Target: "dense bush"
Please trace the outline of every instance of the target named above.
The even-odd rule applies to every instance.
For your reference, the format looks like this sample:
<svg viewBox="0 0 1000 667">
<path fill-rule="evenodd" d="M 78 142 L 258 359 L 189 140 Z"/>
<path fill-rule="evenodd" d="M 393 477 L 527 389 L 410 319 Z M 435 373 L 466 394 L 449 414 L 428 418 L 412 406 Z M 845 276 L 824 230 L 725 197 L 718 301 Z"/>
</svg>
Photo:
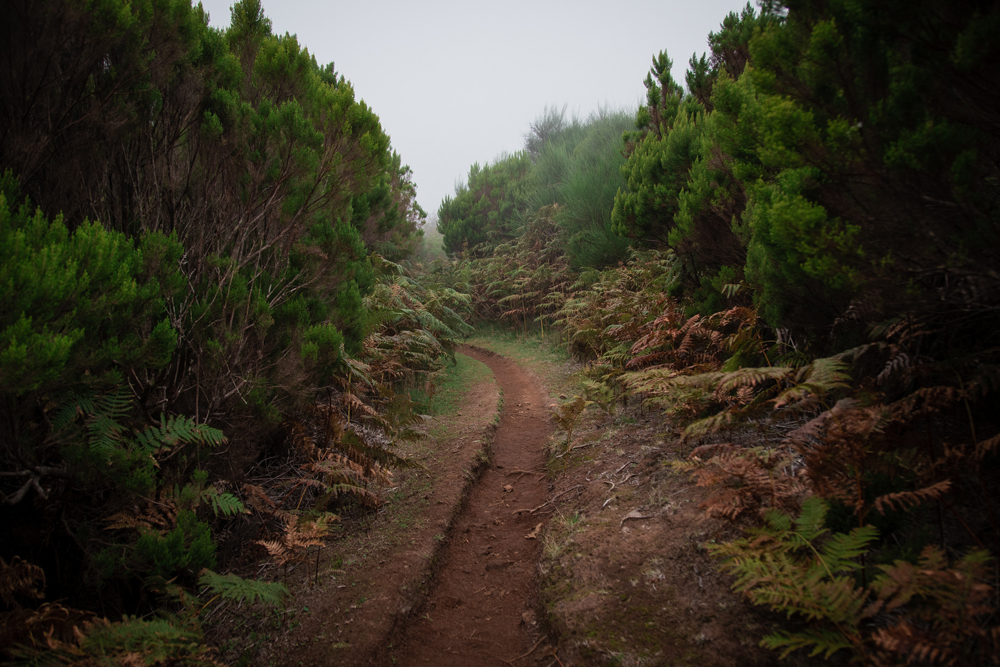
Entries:
<svg viewBox="0 0 1000 667">
<path fill-rule="evenodd" d="M 402 389 L 435 376 L 464 326 L 458 293 L 429 297 L 394 264 L 417 248 L 424 213 L 417 204 L 410 171 L 393 151 L 377 117 L 332 65 L 321 66 L 291 35 L 275 36 L 258 0 L 235 3 L 228 30 L 212 29 L 202 8 L 186 0 L 140 0 L 136 2 L 48 0 L 3 3 L 0 96 L 0 268 L 0 521 L 5 527 L 0 564 L 33 561 L 53 596 L 116 617 L 126 609 L 148 612 L 164 592 L 187 599 L 169 580 L 190 588 L 217 561 L 216 534 L 237 513 L 260 511 L 266 530 L 283 531 L 281 495 L 244 481 L 266 447 L 282 451 L 288 466 L 306 466 L 310 498 L 327 510 L 338 496 L 376 505 L 389 468 L 407 463 L 394 452 L 397 440 L 414 437 L 414 412 Z M 136 642 L 148 626 L 127 620 L 107 627 L 80 609 L 48 605 L 34 617 L 46 623 L 66 611 L 79 629 Z M 16 603 L 0 613 L 0 634 L 17 627 L 40 646 L 47 626 L 21 627 L 25 611 Z M 198 637 L 196 604 L 172 625 L 178 637 Z M 275 483 L 303 484 L 302 474 L 279 469 Z M 319 422 L 329 426 L 319 446 L 311 434 Z M 91 651 L 79 636 L 68 653 Z M 177 655 L 148 647 L 163 662 Z"/>
<path fill-rule="evenodd" d="M 624 266 L 599 270 L 574 244 L 562 187 L 570 182 L 570 151 L 545 155 L 564 132 L 578 150 L 587 131 L 550 110 L 533 125 L 527 144 L 537 174 L 553 174 L 545 193 L 564 207 L 552 216 L 563 233 L 529 253 L 530 240 L 498 246 L 492 257 L 460 261 L 452 278 L 471 293 L 500 297 L 480 312 L 487 317 L 551 313 L 569 349 L 587 363 L 581 383 L 585 396 L 611 413 L 623 396 L 663 410 L 683 431 L 676 448 L 692 455 L 678 466 L 711 491 L 706 511 L 757 525 L 749 537 L 714 548 L 750 599 L 802 621 L 771 634 L 764 643 L 787 654 L 798 650 L 870 664 L 997 664 L 995 553 L 1000 553 L 997 513 L 998 426 L 992 406 L 1000 389 L 1000 358 L 997 354 L 1000 230 L 997 191 L 1000 146 L 993 101 L 1000 88 L 989 31 L 1000 22 L 1000 12 L 990 3 L 815 2 L 803 0 L 730 14 L 709 38 L 711 55 L 691 58 L 686 90 L 672 79 L 667 53 L 656 55 L 646 83 L 648 98 L 620 145 L 627 157 L 611 217 L 612 229 L 642 249 Z M 558 284 L 534 278 L 558 274 Z"/>
</svg>

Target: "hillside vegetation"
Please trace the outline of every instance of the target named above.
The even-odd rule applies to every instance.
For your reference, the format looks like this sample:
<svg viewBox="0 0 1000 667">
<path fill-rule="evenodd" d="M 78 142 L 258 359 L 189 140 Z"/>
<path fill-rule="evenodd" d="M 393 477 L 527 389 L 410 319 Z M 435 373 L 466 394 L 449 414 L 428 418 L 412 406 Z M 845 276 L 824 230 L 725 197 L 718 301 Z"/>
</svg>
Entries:
<svg viewBox="0 0 1000 667">
<path fill-rule="evenodd" d="M 610 141 L 613 113 L 570 122 L 551 109 L 533 123 L 523 152 L 471 170 L 467 182 L 438 212 L 453 263 L 432 267 L 430 277 L 472 296 L 476 317 L 521 328 L 555 328 L 573 354 L 586 363 L 581 393 L 557 412 L 568 432 L 588 401 L 613 414 L 616 403 L 639 400 L 679 425 L 690 457 L 680 468 L 713 493 L 703 510 L 746 526 L 746 538 L 713 547 L 740 592 L 793 620 L 764 639 L 773 650 L 870 664 L 996 664 L 1000 651 L 995 620 L 999 425 L 997 421 L 1000 235 L 998 150 L 996 45 L 986 36 L 1000 14 L 988 3 L 802 2 L 775 3 L 729 15 L 709 38 L 710 54 L 691 57 L 683 86 L 672 78 L 670 56 L 658 53 L 645 80 L 647 99 L 620 141 Z"/>
<path fill-rule="evenodd" d="M 1000 659 L 998 612 L 1000 317 L 1000 7 L 988 2 L 790 0 L 728 15 L 678 83 L 666 50 L 654 55 L 639 110 L 602 109 L 583 120 L 549 108 L 530 125 L 523 150 L 471 168 L 465 182 L 436 211 L 441 244 L 424 247 L 415 184 L 374 113 L 332 64 L 320 65 L 292 35 L 274 35 L 258 0 L 237 2 L 227 31 L 216 30 L 192 0 L 16 0 L 0 5 L 0 238 L 0 526 L 0 649 L 4 659 L 33 664 L 217 664 L 203 637 L 208 605 L 282 604 L 286 585 L 235 576 L 241 565 L 264 556 L 283 567 L 313 559 L 340 517 L 362 515 L 383 503 L 395 468 L 411 465 L 396 445 L 419 436 L 420 411 L 458 341 L 482 323 L 556 335 L 584 365 L 579 392 L 555 412 L 569 445 L 581 410 L 639 403 L 675 425 L 688 458 L 678 467 L 712 494 L 702 509 L 745 528 L 744 537 L 711 547 L 739 592 L 790 619 L 763 641 L 780 654 L 873 665 L 996 664 Z"/>
<path fill-rule="evenodd" d="M 0 317 L 0 522 L 2 526 L 0 652 L 26 662 L 212 663 L 199 620 L 209 601 L 281 603 L 285 586 L 217 574 L 256 554 L 268 554 L 286 566 L 316 551 L 340 514 L 377 506 L 394 467 L 406 464 L 395 448 L 418 420 L 407 391 L 425 386 L 442 368 L 460 333 L 469 330 L 459 316 L 465 296 L 422 289 L 396 264 L 418 247 L 423 219 L 410 175 L 376 117 L 332 64 L 320 65 L 293 36 L 274 34 L 258 0 L 236 2 L 228 30 L 212 29 L 203 10 L 188 0 L 3 2 L 0 21 L 5 26 L 0 61 L 0 277 L 4 288 Z"/>
</svg>

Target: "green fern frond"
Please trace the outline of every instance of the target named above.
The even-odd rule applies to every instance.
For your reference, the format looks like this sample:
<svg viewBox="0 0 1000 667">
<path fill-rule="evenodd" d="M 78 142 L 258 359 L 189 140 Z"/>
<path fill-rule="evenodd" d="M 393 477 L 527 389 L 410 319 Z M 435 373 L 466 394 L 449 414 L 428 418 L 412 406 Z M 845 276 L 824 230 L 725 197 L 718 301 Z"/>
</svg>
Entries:
<svg viewBox="0 0 1000 667">
<path fill-rule="evenodd" d="M 842 360 L 830 357 L 816 360 L 797 371 L 794 385 L 781 392 L 774 400 L 775 410 L 791 406 L 806 409 L 812 405 L 806 401 L 811 398 L 820 398 L 836 390 L 849 388 L 850 377 L 846 373 L 847 364 Z"/>
<path fill-rule="evenodd" d="M 80 640 L 78 658 L 86 656 L 98 664 L 125 664 L 127 659 L 138 660 L 145 664 L 183 664 L 200 665 L 219 664 L 210 658 L 209 649 L 204 644 L 201 630 L 197 625 L 186 623 L 181 619 L 167 617 L 147 620 L 127 616 L 120 622 L 108 624 L 98 623 L 91 626 Z"/>
<path fill-rule="evenodd" d="M 784 512 L 772 510 L 767 513 L 765 527 L 750 531 L 749 537 L 712 547 L 713 554 L 724 558 L 723 568 L 737 576 L 733 588 L 746 593 L 755 604 L 763 605 L 791 616 L 800 615 L 815 623 L 807 631 L 770 635 L 762 644 L 783 651 L 783 656 L 794 650 L 811 648 L 813 656 L 823 652 L 827 657 L 842 649 L 858 648 L 863 639 L 859 626 L 881 606 L 879 602 L 871 603 L 871 590 L 857 585 L 852 574 L 861 567 L 858 561 L 877 537 L 877 530 L 870 526 L 854 529 L 849 534 L 837 533 L 830 535 L 824 525 L 828 507 L 823 499 L 813 496 L 803 501 L 801 514 L 794 519 Z"/>
<path fill-rule="evenodd" d="M 746 386 L 755 386 L 767 380 L 782 380 L 790 374 L 794 369 L 783 367 L 763 367 L 759 368 L 744 368 L 723 374 L 718 378 L 717 394 L 727 394 L 735 389 Z"/>
<path fill-rule="evenodd" d="M 211 595 L 238 602 L 245 601 L 249 604 L 261 603 L 273 606 L 283 605 L 285 599 L 290 597 L 290 592 L 284 584 L 266 582 L 250 579 L 245 579 L 233 574 L 221 575 L 206 568 L 201 571 L 198 581 L 200 586 L 206 588 Z"/>
<path fill-rule="evenodd" d="M 244 504 L 235 496 L 226 492 L 219 492 L 213 487 L 209 487 L 203 495 L 203 497 L 211 506 L 215 515 L 232 516 L 248 512 Z"/>
<path fill-rule="evenodd" d="M 136 440 L 141 447 L 152 453 L 162 450 L 171 450 L 179 445 L 192 444 L 201 444 L 212 447 L 224 444 L 227 440 L 221 431 L 203 424 L 197 424 L 193 418 L 183 415 L 161 415 L 161 422 L 159 426 L 149 426 L 135 434 Z"/>
<path fill-rule="evenodd" d="M 843 635 L 835 630 L 818 628 L 814 629 L 810 628 L 792 634 L 776 633 L 765 636 L 761 642 L 761 646 L 780 652 L 779 656 L 783 659 L 796 650 L 805 649 L 811 649 L 809 654 L 812 658 L 822 653 L 824 659 L 828 659 L 837 651 L 843 649 L 851 649 L 854 645 L 845 639 Z"/>
</svg>

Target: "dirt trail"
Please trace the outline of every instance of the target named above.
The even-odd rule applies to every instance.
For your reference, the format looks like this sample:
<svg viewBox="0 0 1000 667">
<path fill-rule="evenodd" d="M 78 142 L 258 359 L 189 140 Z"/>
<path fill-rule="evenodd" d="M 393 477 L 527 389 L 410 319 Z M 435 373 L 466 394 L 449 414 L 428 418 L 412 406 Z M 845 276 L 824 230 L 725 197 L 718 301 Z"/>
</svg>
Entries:
<svg viewBox="0 0 1000 667">
<path fill-rule="evenodd" d="M 546 502 L 548 481 L 543 478 L 545 458 L 543 451 L 552 430 L 545 395 L 535 380 L 512 361 L 478 349 L 463 347 L 461 352 L 490 366 L 504 393 L 504 409 L 493 446 L 492 464 L 475 486 L 442 555 L 442 563 L 431 593 L 423 606 L 413 616 L 402 637 L 395 638 L 396 649 L 386 651 L 388 661 L 401 666 L 426 664 L 469 667 L 503 665 L 524 655 L 518 665 L 531 664 L 543 653 L 535 617 L 540 539 L 528 538 L 544 520 L 544 515 L 529 512 Z"/>
</svg>

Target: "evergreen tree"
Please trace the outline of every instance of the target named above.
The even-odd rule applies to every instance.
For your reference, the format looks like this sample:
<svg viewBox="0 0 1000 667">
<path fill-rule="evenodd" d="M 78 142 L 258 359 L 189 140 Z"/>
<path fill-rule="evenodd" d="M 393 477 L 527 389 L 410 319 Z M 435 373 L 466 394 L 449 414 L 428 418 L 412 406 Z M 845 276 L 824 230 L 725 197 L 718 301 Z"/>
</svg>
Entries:
<svg viewBox="0 0 1000 667">
<path fill-rule="evenodd" d="M 450 253 L 457 253 L 467 249 L 478 255 L 488 252 L 498 244 L 512 237 L 517 229 L 521 226 L 528 211 L 527 198 L 532 165 L 528 152 L 521 151 L 512 155 L 502 156 L 494 162 L 481 167 L 477 162 L 470 169 L 467 184 L 457 187 L 455 197 L 446 197 L 438 210 L 438 227 L 444 235 L 445 249 Z"/>
</svg>

